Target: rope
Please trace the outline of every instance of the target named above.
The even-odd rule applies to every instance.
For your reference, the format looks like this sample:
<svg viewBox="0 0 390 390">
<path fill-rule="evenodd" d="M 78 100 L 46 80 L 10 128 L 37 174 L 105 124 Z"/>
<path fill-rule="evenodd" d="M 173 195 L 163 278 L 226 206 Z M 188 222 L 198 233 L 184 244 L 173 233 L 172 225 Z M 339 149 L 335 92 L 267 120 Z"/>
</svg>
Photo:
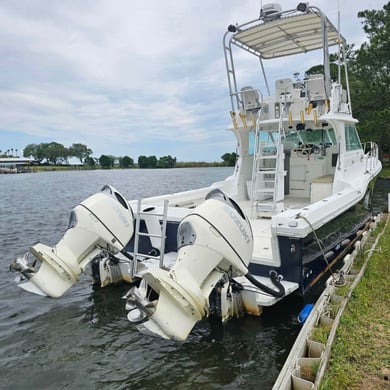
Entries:
<svg viewBox="0 0 390 390">
<path fill-rule="evenodd" d="M 334 272 L 325 255 L 324 248 L 321 241 L 318 237 L 314 228 L 310 221 L 303 215 L 299 214 L 298 217 L 298 218 L 302 218 L 310 227 L 312 231 L 316 241 L 319 247 L 323 258 L 329 269 L 330 270 L 333 281 L 336 282 L 337 280 L 337 278 Z"/>
</svg>

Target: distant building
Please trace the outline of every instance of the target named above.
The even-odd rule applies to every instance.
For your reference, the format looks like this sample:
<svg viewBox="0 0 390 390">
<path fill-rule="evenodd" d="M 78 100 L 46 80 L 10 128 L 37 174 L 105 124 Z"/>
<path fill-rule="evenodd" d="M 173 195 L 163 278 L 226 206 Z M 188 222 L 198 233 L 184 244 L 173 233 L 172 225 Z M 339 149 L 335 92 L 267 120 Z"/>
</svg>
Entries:
<svg viewBox="0 0 390 390">
<path fill-rule="evenodd" d="M 37 164 L 37 161 L 32 158 L 12 157 L 6 157 L 4 158 L 0 158 L 0 173 L 11 173 L 30 172 L 31 170 L 31 166 Z"/>
</svg>

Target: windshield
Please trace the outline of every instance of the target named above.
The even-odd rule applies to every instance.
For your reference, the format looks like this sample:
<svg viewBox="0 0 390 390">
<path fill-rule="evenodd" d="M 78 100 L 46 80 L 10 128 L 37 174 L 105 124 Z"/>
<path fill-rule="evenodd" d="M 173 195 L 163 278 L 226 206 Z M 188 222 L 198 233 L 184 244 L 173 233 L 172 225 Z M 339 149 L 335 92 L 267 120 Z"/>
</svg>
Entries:
<svg viewBox="0 0 390 390">
<path fill-rule="evenodd" d="M 295 146 L 302 144 L 311 144 L 331 146 L 336 144 L 336 139 L 335 134 L 333 128 L 325 129 L 322 128 L 318 129 L 314 129 L 308 128 L 308 129 L 296 131 L 292 131 L 286 134 L 286 141 L 294 142 Z"/>
<path fill-rule="evenodd" d="M 287 132 L 285 138 L 281 141 L 284 143 L 293 143 L 293 148 L 303 144 L 324 145 L 328 147 L 336 144 L 336 136 L 333 128 L 326 128 L 328 129 L 321 128 L 315 129 L 310 128 L 303 130 L 296 130 Z M 278 141 L 279 134 L 277 129 L 271 128 L 263 129 L 259 132 L 259 143 L 265 145 L 269 148 L 274 148 L 276 151 L 276 145 Z M 254 132 L 249 132 L 249 155 L 253 155 L 255 147 L 255 136 Z"/>
</svg>

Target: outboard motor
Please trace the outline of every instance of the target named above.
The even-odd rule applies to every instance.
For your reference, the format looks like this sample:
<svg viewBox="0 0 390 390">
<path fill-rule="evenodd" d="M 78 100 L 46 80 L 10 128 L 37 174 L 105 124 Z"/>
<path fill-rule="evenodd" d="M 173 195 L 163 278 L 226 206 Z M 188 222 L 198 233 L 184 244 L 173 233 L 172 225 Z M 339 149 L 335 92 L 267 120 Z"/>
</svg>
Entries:
<svg viewBox="0 0 390 390">
<path fill-rule="evenodd" d="M 104 251 L 114 255 L 121 251 L 132 237 L 134 230 L 134 219 L 132 210 L 124 197 L 111 186 L 105 186 L 100 193 L 94 194 L 79 204 L 71 211 L 68 229 L 60 241 L 53 247 L 38 243 L 29 249 L 34 258 L 30 264 L 26 257 L 17 259 L 10 264 L 11 271 L 19 271 L 22 275 L 22 280 L 27 281 L 18 285 L 24 289 L 31 292 L 56 298 L 62 296 L 79 278 L 93 258 Z"/>
<path fill-rule="evenodd" d="M 208 196 L 205 201 L 182 220 L 178 228 L 178 253 L 176 263 L 170 271 L 159 268 L 153 268 L 146 272 L 139 288 L 133 288 L 127 295 L 128 299 L 127 308 L 132 309 L 128 314 L 129 321 L 140 323 L 136 326 L 142 332 L 169 339 L 179 340 L 185 340 L 197 321 L 209 314 L 209 296 L 218 283 L 228 275 L 229 279 L 238 276 L 246 275 L 248 271 L 247 267 L 253 251 L 253 238 L 251 228 L 248 220 L 238 205 L 219 190 L 214 190 Z M 150 301 L 148 297 L 154 295 L 158 295 L 157 301 Z"/>
</svg>

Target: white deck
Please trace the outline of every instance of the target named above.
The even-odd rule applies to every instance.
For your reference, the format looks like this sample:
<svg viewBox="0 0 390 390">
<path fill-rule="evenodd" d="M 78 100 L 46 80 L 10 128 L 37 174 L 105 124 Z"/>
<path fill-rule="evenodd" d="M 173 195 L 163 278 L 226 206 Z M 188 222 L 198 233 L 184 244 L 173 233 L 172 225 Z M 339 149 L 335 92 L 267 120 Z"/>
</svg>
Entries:
<svg viewBox="0 0 390 390">
<path fill-rule="evenodd" d="M 135 276 L 141 279 L 145 272 L 146 272 L 151 268 L 158 267 L 159 265 L 159 260 L 155 258 L 139 256 L 140 262 L 138 262 L 138 268 Z M 177 258 L 177 252 L 170 252 L 164 254 L 164 265 L 167 269 L 171 269 L 175 263 Z"/>
<path fill-rule="evenodd" d="M 250 221 L 252 229 L 254 241 L 253 255 L 253 259 L 263 262 L 275 262 L 275 257 L 273 253 L 272 246 L 271 218 L 263 218 L 251 219 L 251 201 L 238 202 L 247 215 Z M 285 198 L 284 205 L 285 209 L 301 209 L 311 203 L 309 198 L 301 198 L 287 195 Z"/>
</svg>

